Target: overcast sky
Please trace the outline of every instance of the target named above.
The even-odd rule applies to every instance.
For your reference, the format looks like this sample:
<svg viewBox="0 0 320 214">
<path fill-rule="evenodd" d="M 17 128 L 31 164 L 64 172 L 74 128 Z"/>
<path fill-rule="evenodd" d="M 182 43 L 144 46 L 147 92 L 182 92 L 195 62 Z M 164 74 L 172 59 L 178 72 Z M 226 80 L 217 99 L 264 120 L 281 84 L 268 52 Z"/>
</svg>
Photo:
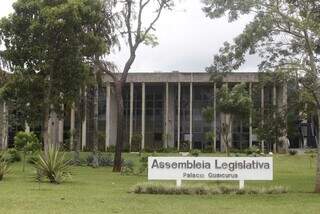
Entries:
<svg viewBox="0 0 320 214">
<path fill-rule="evenodd" d="M 137 53 L 137 57 L 135 62 L 132 67 L 132 71 L 170 71 L 177 70 L 186 72 L 193 71 L 204 71 L 205 67 L 210 65 L 214 54 L 215 54 L 225 41 L 230 41 L 243 30 L 244 26 L 250 21 L 250 16 L 242 17 L 239 21 L 229 24 L 226 18 L 212 20 L 206 17 L 202 10 L 201 0 L 181 0 L 176 5 L 174 10 L 163 13 L 159 21 L 156 26 L 156 34 L 158 38 L 159 45 L 153 48 L 151 47 L 141 46 Z M 117 64 L 119 68 L 122 68 L 127 56 L 128 49 L 124 46 L 120 52 L 115 52 L 111 58 Z M 1 0 L 0 17 L 5 16 L 12 12 L 11 4 L 15 0 Z M 257 70 L 257 59 L 254 57 L 250 57 L 247 62 L 240 70 L 249 72 Z"/>
</svg>

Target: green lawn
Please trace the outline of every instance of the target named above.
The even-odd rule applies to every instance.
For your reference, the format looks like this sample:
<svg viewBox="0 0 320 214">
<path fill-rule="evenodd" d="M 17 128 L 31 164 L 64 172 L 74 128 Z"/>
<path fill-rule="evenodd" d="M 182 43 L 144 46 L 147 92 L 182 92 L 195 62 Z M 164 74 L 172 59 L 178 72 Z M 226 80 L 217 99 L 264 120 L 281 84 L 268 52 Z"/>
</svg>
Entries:
<svg viewBox="0 0 320 214">
<path fill-rule="evenodd" d="M 310 167 L 310 160 L 309 156 L 275 156 L 274 161 L 275 170 L 273 182 L 246 182 L 246 186 L 269 186 L 282 185 L 289 188 L 289 193 L 278 195 L 229 195 L 207 196 L 169 195 L 137 195 L 132 193 L 128 193 L 129 188 L 135 184 L 147 180 L 146 176 L 123 176 L 111 172 L 111 168 L 101 168 L 95 169 L 88 167 L 74 167 L 72 181 L 58 185 L 43 183 L 39 186 L 32 178 L 34 171 L 29 164 L 25 173 L 21 172 L 22 165 L 19 163 L 12 165 L 12 172 L 0 184 L 0 214 L 23 213 L 38 214 L 66 213 L 70 214 L 75 213 L 79 214 L 83 213 L 87 214 L 92 213 L 162 213 L 173 213 L 222 214 L 265 213 L 316 214 L 320 214 L 320 195 L 312 193 L 314 180 L 315 168 L 315 163 Z M 138 155 L 126 154 L 126 158 L 136 159 Z M 216 182 L 208 182 L 208 185 L 216 185 Z"/>
</svg>

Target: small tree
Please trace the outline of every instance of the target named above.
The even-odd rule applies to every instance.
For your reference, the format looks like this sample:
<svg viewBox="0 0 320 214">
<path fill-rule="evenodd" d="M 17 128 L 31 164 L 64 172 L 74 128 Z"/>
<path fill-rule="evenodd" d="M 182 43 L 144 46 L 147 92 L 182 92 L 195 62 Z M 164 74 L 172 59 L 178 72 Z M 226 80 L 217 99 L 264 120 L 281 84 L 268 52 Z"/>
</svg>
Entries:
<svg viewBox="0 0 320 214">
<path fill-rule="evenodd" d="M 202 115 L 206 122 L 210 124 L 213 122 L 214 118 L 214 108 L 210 106 L 206 107 L 202 110 Z M 209 141 L 211 142 L 212 146 L 212 151 L 215 152 L 216 152 L 216 143 L 214 139 L 215 138 L 215 134 L 214 130 L 210 131 L 205 133 L 205 138 Z"/>
<path fill-rule="evenodd" d="M 246 85 L 242 83 L 235 85 L 230 91 L 227 85 L 223 85 L 218 94 L 217 106 L 219 111 L 224 114 L 224 118 L 221 127 L 221 132 L 222 136 L 225 146 L 228 157 L 230 152 L 229 148 L 231 147 L 231 140 L 229 136 L 231 131 L 232 124 L 235 117 L 242 119 L 242 118 L 246 118 L 249 116 L 252 105 L 252 101 L 246 89 Z"/>
<path fill-rule="evenodd" d="M 23 173 L 25 169 L 26 158 L 26 155 L 29 153 L 33 153 L 40 150 L 41 146 L 37 137 L 34 133 L 20 132 L 18 132 L 14 138 L 14 144 L 16 149 L 23 152 Z"/>
</svg>

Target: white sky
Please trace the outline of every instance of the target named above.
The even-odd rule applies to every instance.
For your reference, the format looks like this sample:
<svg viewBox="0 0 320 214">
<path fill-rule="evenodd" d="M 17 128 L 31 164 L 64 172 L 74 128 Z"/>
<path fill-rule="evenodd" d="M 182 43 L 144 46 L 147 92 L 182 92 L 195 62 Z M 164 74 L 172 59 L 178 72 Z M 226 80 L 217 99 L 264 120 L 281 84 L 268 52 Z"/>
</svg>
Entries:
<svg viewBox="0 0 320 214">
<path fill-rule="evenodd" d="M 209 66 L 212 61 L 213 55 L 217 53 L 219 49 L 225 41 L 230 41 L 242 31 L 244 27 L 250 20 L 249 16 L 243 17 L 235 23 L 228 23 L 226 18 L 212 20 L 206 17 L 200 8 L 202 7 L 201 0 L 182 0 L 177 2 L 174 11 L 168 11 L 164 12 L 156 26 L 156 34 L 158 38 L 159 45 L 153 48 L 142 45 L 137 53 L 137 57 L 132 67 L 132 71 L 171 71 L 175 70 L 184 71 L 204 71 L 205 67 Z M 121 70 L 126 59 L 128 50 L 124 45 L 119 52 L 115 52 L 111 58 Z M 12 10 L 11 4 L 15 0 L 0 0 L 0 17 L 7 16 Z M 239 70 L 248 72 L 257 71 L 257 57 L 249 57 L 247 63 Z"/>
</svg>

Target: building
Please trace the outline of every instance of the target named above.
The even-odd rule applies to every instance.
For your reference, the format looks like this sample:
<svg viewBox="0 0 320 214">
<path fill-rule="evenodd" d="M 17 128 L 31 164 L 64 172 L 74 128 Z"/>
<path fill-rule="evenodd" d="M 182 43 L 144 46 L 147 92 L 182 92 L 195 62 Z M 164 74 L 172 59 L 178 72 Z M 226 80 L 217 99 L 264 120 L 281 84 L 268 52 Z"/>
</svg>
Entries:
<svg viewBox="0 0 320 214">
<path fill-rule="evenodd" d="M 203 72 L 184 73 L 180 72 L 155 72 L 153 73 L 129 73 L 124 91 L 125 125 L 124 133 L 125 149 L 129 149 L 135 136 L 141 136 L 141 148 L 148 150 L 157 150 L 163 148 L 176 148 L 180 149 L 185 142 L 192 142 L 190 148 L 205 149 L 213 146 L 205 137 L 205 133 L 213 129 L 215 133 L 216 150 L 224 150 L 220 132 L 222 113 L 215 111 L 215 119 L 210 125 L 202 118 L 202 109 L 210 104 L 216 107 L 216 96 L 218 85 L 210 81 L 210 74 Z M 229 73 L 223 78 L 223 82 L 231 87 L 238 83 L 246 83 L 249 93 L 253 100 L 254 107 L 263 110 L 269 105 L 273 105 L 279 108 L 287 108 L 287 84 L 260 87 L 258 73 Z M 72 133 L 76 123 L 81 123 L 81 145 L 84 150 L 88 150 L 92 147 L 93 115 L 91 93 L 89 88 L 86 93 L 86 114 L 85 119 L 81 121 L 75 117 L 74 110 L 66 114 L 62 121 L 53 115 L 50 123 L 50 130 L 53 141 L 62 143 L 67 140 L 73 142 L 73 136 L 67 133 Z M 117 124 L 115 95 L 112 86 L 112 79 L 105 76 L 104 81 L 104 87 L 100 88 L 99 93 L 99 149 L 103 150 L 115 144 Z M 244 149 L 254 145 L 260 145 L 253 131 L 252 114 L 245 120 L 236 120 L 232 125 L 232 146 L 237 149 Z M 12 135 L 8 134 L 8 126 L 5 122 L 1 125 L 1 142 L 2 148 L 7 147 L 9 139 Z M 5 103 L 1 103 L 1 111 L 2 119 L 6 112 Z M 271 149 L 269 145 L 264 145 L 264 149 Z"/>
</svg>

